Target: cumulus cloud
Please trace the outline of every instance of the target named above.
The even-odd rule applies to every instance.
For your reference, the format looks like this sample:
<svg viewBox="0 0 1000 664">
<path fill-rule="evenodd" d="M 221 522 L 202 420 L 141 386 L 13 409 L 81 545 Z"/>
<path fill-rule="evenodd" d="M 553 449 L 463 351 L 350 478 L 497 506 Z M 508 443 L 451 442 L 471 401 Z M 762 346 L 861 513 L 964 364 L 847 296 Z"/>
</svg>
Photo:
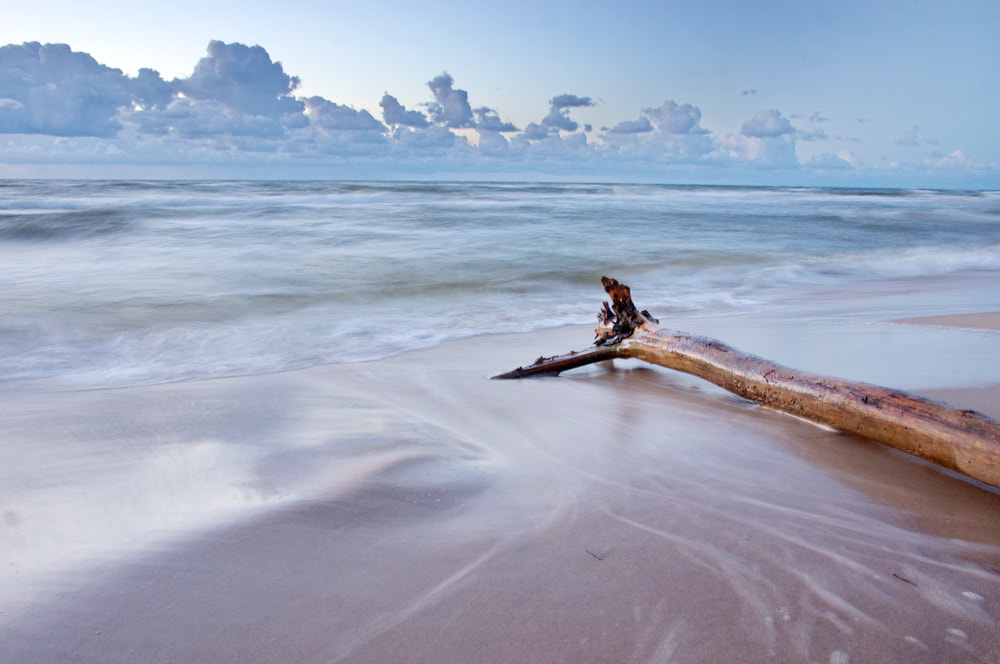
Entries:
<svg viewBox="0 0 1000 664">
<path fill-rule="evenodd" d="M 245 113 L 275 118 L 287 114 L 302 113 L 303 103 L 290 94 L 299 86 L 299 79 L 285 73 L 280 62 L 273 62 L 265 49 L 259 46 L 249 47 L 239 43 L 226 44 L 220 41 L 211 41 L 208 46 L 208 54 L 199 60 L 191 76 L 185 79 L 177 79 L 173 82 L 176 88 L 186 96 L 196 100 L 221 102 L 231 109 Z"/>
<path fill-rule="evenodd" d="M 540 140 L 548 138 L 552 135 L 553 130 L 547 128 L 536 123 L 529 123 L 525 128 L 521 134 L 522 137 L 529 140 Z"/>
<path fill-rule="evenodd" d="M 569 108 L 588 107 L 595 105 L 590 97 L 582 97 L 569 93 L 556 96 L 550 100 L 550 111 L 541 121 L 542 125 L 552 130 L 563 130 L 569 132 L 575 132 L 580 125 L 569 117 Z"/>
<path fill-rule="evenodd" d="M 561 110 L 553 107 L 548 114 L 542 119 L 541 123 L 543 126 L 558 130 L 563 130 L 569 132 L 574 132 L 579 128 L 579 124 L 568 117 L 568 110 Z"/>
<path fill-rule="evenodd" d="M 465 145 L 466 141 L 463 137 L 457 136 L 445 127 L 433 125 L 425 129 L 409 129 L 400 127 L 393 134 L 393 139 L 397 145 L 420 151 L 453 147 L 457 145 Z"/>
<path fill-rule="evenodd" d="M 757 138 L 773 138 L 788 134 L 793 134 L 795 130 L 788 119 L 782 117 L 780 112 L 774 109 L 758 111 L 753 117 L 747 120 L 742 124 L 741 131 L 742 136 Z"/>
<path fill-rule="evenodd" d="M 798 130 L 796 133 L 797 139 L 805 141 L 812 141 L 825 140 L 829 137 L 822 128 L 817 128 L 812 130 Z"/>
<path fill-rule="evenodd" d="M 654 128 L 650 121 L 647 117 L 641 117 L 637 120 L 623 121 L 606 131 L 612 134 L 635 134 L 652 132 Z"/>
<path fill-rule="evenodd" d="M 305 108 L 310 124 L 322 130 L 331 131 L 369 131 L 381 132 L 386 131 L 386 127 L 366 110 L 359 111 L 347 106 L 338 104 L 317 95 L 304 100 Z"/>
<path fill-rule="evenodd" d="M 846 151 L 839 154 L 835 154 L 827 152 L 815 155 L 805 164 L 810 167 L 821 170 L 851 170 L 856 160 L 850 152 Z"/>
<path fill-rule="evenodd" d="M 700 128 L 701 113 L 700 109 L 690 104 L 677 105 L 673 100 L 667 100 L 660 107 L 644 109 L 644 113 L 654 122 L 660 131 L 672 134 L 690 134 L 707 133 L 706 129 Z"/>
<path fill-rule="evenodd" d="M 468 91 L 453 88 L 454 80 L 448 73 L 444 72 L 427 83 L 436 101 L 428 104 L 428 111 L 432 119 L 436 122 L 450 128 L 464 128 L 473 126 L 473 112 L 468 100 Z"/>
<path fill-rule="evenodd" d="M 743 122 L 740 134 L 726 134 L 716 138 L 715 158 L 725 163 L 735 162 L 765 168 L 795 168 L 800 165 L 796 153 L 795 129 L 787 118 L 784 118 L 778 110 L 770 109 L 757 112 L 753 117 Z"/>
<path fill-rule="evenodd" d="M 717 138 L 718 153 L 725 161 L 736 162 L 769 168 L 791 168 L 799 165 L 795 149 L 795 140 L 788 135 L 766 136 L 749 136 L 741 133 L 737 135 L 728 134 Z"/>
<path fill-rule="evenodd" d="M 65 45 L 24 44 L 0 47 L 0 132 L 9 134 L 0 144 L 0 168 L 14 169 L 16 164 L 119 164 L 121 173 L 134 174 L 133 166 L 152 167 L 171 165 L 186 175 L 193 164 L 230 166 L 291 175 L 304 171 L 339 177 L 406 177 L 413 174 L 520 173 L 605 177 L 634 173 L 648 179 L 675 177 L 677 173 L 719 173 L 728 168 L 745 175 L 759 169 L 783 170 L 808 169 L 820 173 L 862 168 L 850 151 L 820 153 L 799 164 L 795 142 L 826 140 L 825 117 L 818 111 L 795 122 L 809 128 L 798 129 L 776 109 L 759 111 L 732 134 L 713 133 L 702 127 L 699 107 L 670 100 L 607 127 L 590 141 L 570 114 L 574 109 L 595 106 L 592 98 L 566 93 L 549 99 L 547 116 L 520 131 L 495 108 L 470 106 L 468 94 L 446 72 L 427 82 L 433 99 L 421 111 L 408 109 L 387 92 L 380 101 L 381 116 L 319 96 L 296 98 L 299 80 L 289 74 L 261 47 L 212 41 L 189 77 L 166 82 L 156 70 L 144 68 L 133 78 Z M 985 172 L 996 167 L 976 163 L 959 150 L 930 154 L 917 166 L 934 173 Z M 913 123 L 897 142 L 901 145 L 927 144 Z M 479 140 L 467 140 L 468 133 L 451 129 L 475 129 Z"/>
<path fill-rule="evenodd" d="M 496 156 L 502 156 L 509 153 L 509 141 L 498 132 L 481 129 L 478 132 L 478 148 L 480 152 L 485 155 Z"/>
<path fill-rule="evenodd" d="M 423 113 L 415 110 L 408 110 L 392 95 L 385 93 L 379 104 L 382 109 L 383 121 L 390 126 L 400 126 L 414 128 L 426 128 L 431 124 Z"/>
<path fill-rule="evenodd" d="M 705 129 L 700 126 L 701 111 L 691 104 L 678 104 L 672 100 L 668 100 L 658 107 L 646 108 L 640 118 L 621 122 L 606 131 L 603 137 L 605 144 L 619 158 L 638 157 L 653 162 L 673 164 L 704 162 L 716 149 L 716 145 Z"/>
<path fill-rule="evenodd" d="M 179 97 L 162 109 L 151 109 L 130 114 L 126 118 L 140 133 L 191 139 L 207 139 L 215 137 L 254 136 L 264 138 L 274 138 L 284 135 L 289 127 L 282 119 L 238 112 L 218 101 L 200 101 Z M 308 124 L 308 120 L 303 116 L 290 116 L 293 127 Z"/>
<path fill-rule="evenodd" d="M 595 105 L 590 97 L 581 97 L 571 94 L 563 94 L 555 97 L 550 100 L 550 104 L 552 108 L 561 109 L 580 107 L 589 107 Z"/>
<path fill-rule="evenodd" d="M 476 120 L 475 125 L 478 129 L 489 132 L 512 132 L 519 130 L 514 124 L 500 119 L 495 110 L 487 107 L 481 107 L 474 110 Z"/>
<path fill-rule="evenodd" d="M 953 169 L 970 167 L 977 168 L 982 168 L 981 164 L 974 164 L 962 150 L 956 149 L 946 155 L 936 154 L 932 154 L 923 164 L 937 168 Z"/>
<path fill-rule="evenodd" d="M 66 44 L 41 44 L 36 41 L 0 47 L 0 94 L 4 101 L 0 108 L 0 133 L 35 133 L 62 136 L 114 136 L 122 127 L 117 117 L 119 109 L 133 104 L 132 80 L 119 70 L 100 64 L 88 54 L 74 51 Z M 153 74 L 146 74 L 142 80 L 143 86 L 153 86 Z"/>
<path fill-rule="evenodd" d="M 131 88 L 133 95 L 133 101 L 142 108 L 164 108 L 171 102 L 175 95 L 174 86 L 163 80 L 159 72 L 148 68 L 140 68 L 137 77 L 132 80 Z"/>
</svg>

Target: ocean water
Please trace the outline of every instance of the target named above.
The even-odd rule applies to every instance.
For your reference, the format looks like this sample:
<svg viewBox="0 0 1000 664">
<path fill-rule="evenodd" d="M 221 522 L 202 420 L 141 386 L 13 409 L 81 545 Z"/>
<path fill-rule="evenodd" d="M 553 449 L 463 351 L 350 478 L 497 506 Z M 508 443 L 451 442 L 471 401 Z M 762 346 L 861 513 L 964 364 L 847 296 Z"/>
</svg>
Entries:
<svg viewBox="0 0 1000 664">
<path fill-rule="evenodd" d="M 718 315 L 780 307 L 791 298 L 898 279 L 1000 274 L 1000 191 L 950 191 L 586 184 L 256 182 L 2 181 L 0 189 L 0 386 L 106 387 L 271 372 L 322 364 L 366 361 L 463 337 L 591 322 L 603 296 L 598 279 L 606 273 L 633 285 L 637 303 L 658 315 Z"/>
</svg>

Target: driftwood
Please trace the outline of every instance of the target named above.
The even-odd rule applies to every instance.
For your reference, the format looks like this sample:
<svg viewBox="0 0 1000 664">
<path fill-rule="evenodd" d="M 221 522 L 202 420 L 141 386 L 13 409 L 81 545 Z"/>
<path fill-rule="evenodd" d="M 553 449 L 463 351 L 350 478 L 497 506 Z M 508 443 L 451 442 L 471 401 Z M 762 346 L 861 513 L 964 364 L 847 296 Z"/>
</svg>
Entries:
<svg viewBox="0 0 1000 664">
<path fill-rule="evenodd" d="M 586 350 L 537 360 L 532 364 L 494 377 L 502 380 L 537 375 L 553 375 L 583 365 L 616 358 L 634 358 L 698 376 L 757 403 L 849 433 L 859 435 L 949 468 L 991 486 L 1000 487 L 1000 423 L 976 411 L 955 409 L 941 403 L 891 389 L 791 369 L 735 349 L 719 341 L 664 329 L 646 310 L 639 311 L 633 303 L 628 286 L 606 277 L 601 280 L 612 302 L 603 304 L 593 346 Z"/>
</svg>

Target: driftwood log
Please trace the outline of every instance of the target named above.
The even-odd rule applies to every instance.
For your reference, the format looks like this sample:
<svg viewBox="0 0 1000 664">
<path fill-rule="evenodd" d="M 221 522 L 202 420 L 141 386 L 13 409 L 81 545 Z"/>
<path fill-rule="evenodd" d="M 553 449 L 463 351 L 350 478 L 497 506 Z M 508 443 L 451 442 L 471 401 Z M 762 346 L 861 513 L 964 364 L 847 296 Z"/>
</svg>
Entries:
<svg viewBox="0 0 1000 664">
<path fill-rule="evenodd" d="M 743 352 L 715 340 L 664 329 L 646 310 L 639 311 L 632 301 L 629 287 L 604 276 L 602 282 L 612 302 L 603 304 L 593 346 L 586 350 L 537 360 L 532 364 L 494 377 L 502 380 L 537 375 L 553 375 L 583 365 L 616 358 L 634 358 L 698 376 L 740 396 L 772 408 L 849 433 L 859 435 L 922 458 L 995 487 L 1000 487 L 1000 423 L 975 411 L 954 409 L 944 404 L 896 390 L 795 370 Z"/>
</svg>

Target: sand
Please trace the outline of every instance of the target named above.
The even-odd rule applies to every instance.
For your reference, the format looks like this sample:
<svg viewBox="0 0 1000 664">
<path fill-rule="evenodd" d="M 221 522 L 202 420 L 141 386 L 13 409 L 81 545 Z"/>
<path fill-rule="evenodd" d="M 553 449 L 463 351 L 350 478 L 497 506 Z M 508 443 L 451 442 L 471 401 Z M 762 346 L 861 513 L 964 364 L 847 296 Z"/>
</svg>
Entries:
<svg viewBox="0 0 1000 664">
<path fill-rule="evenodd" d="M 1000 312 L 978 312 L 974 313 L 928 316 L 897 319 L 893 322 L 911 324 L 960 328 L 974 330 L 984 330 L 1000 332 Z"/>
<path fill-rule="evenodd" d="M 631 362 L 591 367 L 554 379 L 491 382 L 487 377 L 543 354 L 587 345 L 587 329 L 566 328 L 521 335 L 475 338 L 376 362 L 278 374 L 102 391 L 10 392 L 0 402 L 4 433 L 0 597 L 0 662 L 449 662 L 987 662 L 1000 658 L 1000 493 L 891 450 L 756 407 L 693 378 Z M 1000 416 L 997 384 L 979 381 L 973 365 L 995 342 L 959 331 L 888 324 L 851 330 L 810 323 L 810 340 L 827 349 L 809 356 L 786 340 L 801 336 L 802 322 L 773 325 L 742 319 L 688 321 L 748 350 L 817 371 L 832 363 L 852 378 L 886 377 L 900 387 Z M 968 371 L 953 377 L 957 360 L 935 356 L 920 373 L 910 373 L 900 353 L 930 341 L 951 333 Z M 838 343 L 853 349 L 829 360 Z"/>
</svg>

